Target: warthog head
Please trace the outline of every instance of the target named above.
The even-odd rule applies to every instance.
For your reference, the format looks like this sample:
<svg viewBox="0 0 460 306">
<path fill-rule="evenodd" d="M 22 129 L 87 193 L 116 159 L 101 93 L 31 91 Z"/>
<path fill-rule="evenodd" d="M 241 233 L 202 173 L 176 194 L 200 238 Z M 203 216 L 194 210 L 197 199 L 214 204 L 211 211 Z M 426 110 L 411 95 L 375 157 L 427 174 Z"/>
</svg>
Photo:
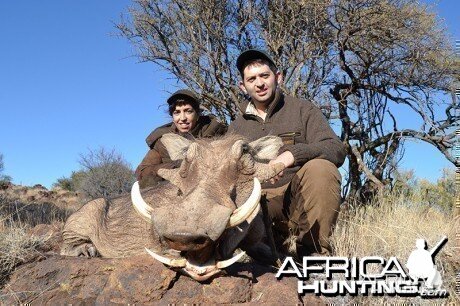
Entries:
<svg viewBox="0 0 460 306">
<path fill-rule="evenodd" d="M 268 165 L 267 161 L 276 157 L 282 142 L 280 138 L 273 136 L 268 136 L 249 143 L 241 137 L 232 135 L 220 139 L 191 141 L 175 134 L 165 134 L 161 140 L 173 160 L 182 160 L 179 169 L 161 169 L 157 173 L 169 182 L 162 188 L 170 188 L 169 192 L 162 192 L 163 198 L 155 200 L 143 199 L 136 182 L 132 190 L 132 202 L 137 211 L 147 220 L 153 224 L 153 228 L 160 238 L 164 250 L 168 249 L 168 254 L 147 250 L 154 258 L 171 267 L 181 268 L 186 274 L 199 281 L 205 280 L 238 260 L 244 253 L 232 257 L 234 251 L 243 239 L 249 239 L 256 244 L 263 234 L 263 228 L 254 229 L 255 220 L 260 210 L 259 202 L 261 194 L 260 181 L 265 181 L 279 173 L 283 169 L 282 164 Z M 170 254 L 177 254 L 173 258 Z"/>
</svg>

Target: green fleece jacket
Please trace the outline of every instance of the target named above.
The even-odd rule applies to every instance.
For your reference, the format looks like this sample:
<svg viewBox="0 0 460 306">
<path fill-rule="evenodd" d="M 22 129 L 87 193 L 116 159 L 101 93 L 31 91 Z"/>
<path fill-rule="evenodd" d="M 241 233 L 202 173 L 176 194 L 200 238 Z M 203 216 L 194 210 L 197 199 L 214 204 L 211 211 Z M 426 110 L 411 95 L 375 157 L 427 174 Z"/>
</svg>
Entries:
<svg viewBox="0 0 460 306">
<path fill-rule="evenodd" d="M 271 135 L 275 135 L 280 136 L 283 140 L 284 146 L 280 149 L 279 154 L 286 151 L 290 151 L 294 157 L 294 166 L 284 171 L 284 175 L 276 184 L 268 186 L 264 183 L 264 187 L 274 188 L 285 184 L 289 182 L 294 174 L 308 161 L 316 158 L 328 160 L 339 167 L 343 164 L 346 154 L 345 150 L 343 145 L 326 120 L 320 109 L 311 102 L 282 94 L 277 90 L 275 98 L 269 106 L 265 120 L 258 116 L 257 117 L 254 105 L 249 101 L 243 104 L 241 109 L 245 112 L 231 123 L 229 127 L 228 132 L 241 135 L 252 141 L 264 136 Z"/>
</svg>

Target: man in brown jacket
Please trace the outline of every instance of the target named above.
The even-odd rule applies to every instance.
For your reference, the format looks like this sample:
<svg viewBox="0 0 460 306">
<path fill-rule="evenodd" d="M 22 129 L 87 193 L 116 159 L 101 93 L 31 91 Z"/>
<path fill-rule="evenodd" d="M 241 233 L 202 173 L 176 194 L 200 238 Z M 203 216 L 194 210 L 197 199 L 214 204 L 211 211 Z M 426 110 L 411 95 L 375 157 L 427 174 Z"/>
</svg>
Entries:
<svg viewBox="0 0 460 306">
<path fill-rule="evenodd" d="M 229 131 L 247 137 L 250 141 L 268 135 L 279 135 L 285 144 L 280 150 L 278 157 L 269 163 L 283 163 L 285 170 L 269 182 L 262 184 L 267 197 L 269 213 L 274 223 L 274 229 L 283 236 L 293 234 L 297 236 L 296 244 L 298 257 L 313 254 L 330 254 L 331 247 L 328 241 L 337 219 L 341 197 L 340 193 L 341 177 L 337 168 L 343 164 L 345 156 L 344 147 L 329 125 L 320 110 L 312 102 L 284 95 L 279 88 L 282 77 L 271 57 L 262 51 L 252 49 L 244 52 L 238 57 L 236 65 L 241 74 L 240 88 L 251 99 L 239 107 L 244 113 L 229 125 Z"/>
<path fill-rule="evenodd" d="M 157 171 L 162 168 L 171 169 L 179 166 L 178 161 L 172 161 L 165 147 L 161 141 L 161 137 L 167 133 L 176 133 L 188 138 L 203 138 L 223 135 L 226 131 L 226 126 L 218 121 L 215 117 L 200 115 L 200 101 L 195 93 L 186 89 L 178 90 L 167 99 L 169 113 L 174 121 L 159 127 L 150 133 L 146 139 L 146 142 L 150 149 L 145 156 L 140 164 L 137 168 L 135 173 L 141 188 L 152 186 L 163 179 L 157 175 Z"/>
</svg>

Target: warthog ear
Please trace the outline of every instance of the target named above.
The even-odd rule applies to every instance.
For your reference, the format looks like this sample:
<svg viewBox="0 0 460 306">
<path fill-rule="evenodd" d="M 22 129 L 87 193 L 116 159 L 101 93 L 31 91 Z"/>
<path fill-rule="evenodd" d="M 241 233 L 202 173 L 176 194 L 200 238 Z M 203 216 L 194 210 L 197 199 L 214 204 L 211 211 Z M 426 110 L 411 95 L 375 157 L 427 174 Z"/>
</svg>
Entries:
<svg viewBox="0 0 460 306">
<path fill-rule="evenodd" d="M 161 138 L 161 141 L 164 145 L 167 150 L 169 155 L 172 160 L 180 160 L 185 158 L 188 148 L 192 142 L 189 140 L 179 135 L 172 133 L 166 133 L 168 134 L 164 134 Z"/>
<path fill-rule="evenodd" d="M 242 140 L 237 140 L 233 145 L 231 149 L 231 154 L 234 158 L 239 159 L 241 156 L 243 152 L 243 146 L 245 142 Z"/>
<path fill-rule="evenodd" d="M 249 143 L 250 150 L 255 154 L 253 156 L 256 161 L 267 162 L 277 157 L 278 155 L 278 151 L 283 145 L 281 138 L 277 136 L 266 136 Z"/>
</svg>

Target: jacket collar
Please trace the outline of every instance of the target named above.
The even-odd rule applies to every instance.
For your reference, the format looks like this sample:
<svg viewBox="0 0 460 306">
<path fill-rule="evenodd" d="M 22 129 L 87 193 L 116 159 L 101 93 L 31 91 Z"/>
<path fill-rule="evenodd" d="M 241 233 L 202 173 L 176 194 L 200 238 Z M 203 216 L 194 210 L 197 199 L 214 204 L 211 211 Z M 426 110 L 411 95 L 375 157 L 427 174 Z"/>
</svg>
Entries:
<svg viewBox="0 0 460 306">
<path fill-rule="evenodd" d="M 283 100 L 284 96 L 280 89 L 278 88 L 275 93 L 275 96 L 273 100 L 270 104 L 267 110 L 267 113 L 266 118 L 270 118 L 278 104 Z M 249 100 L 249 101 L 243 103 L 242 108 L 244 111 L 244 115 L 251 115 L 259 117 L 259 115 L 253 102 Z"/>
</svg>

